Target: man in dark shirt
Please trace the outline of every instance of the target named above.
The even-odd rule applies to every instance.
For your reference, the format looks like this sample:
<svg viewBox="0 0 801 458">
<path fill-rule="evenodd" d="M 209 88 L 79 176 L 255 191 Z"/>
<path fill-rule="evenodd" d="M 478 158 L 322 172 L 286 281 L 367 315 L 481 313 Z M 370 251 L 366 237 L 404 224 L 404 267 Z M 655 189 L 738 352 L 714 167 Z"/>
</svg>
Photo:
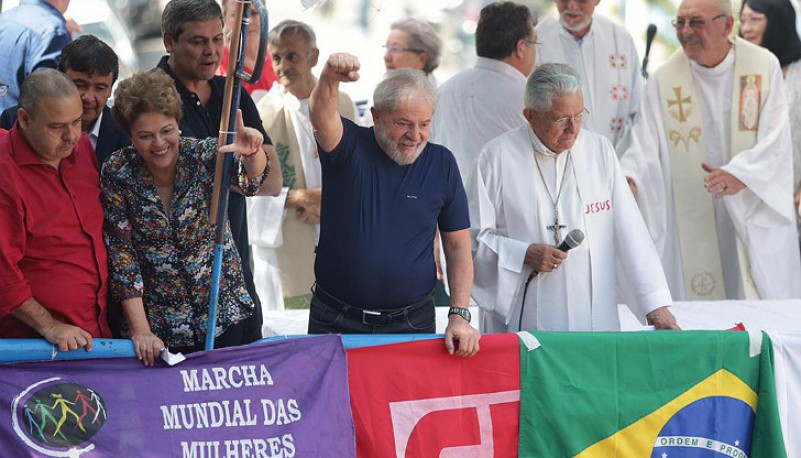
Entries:
<svg viewBox="0 0 801 458">
<path fill-rule="evenodd" d="M 479 349 L 479 332 L 469 324 L 470 315 L 467 309 L 473 277 L 467 201 L 458 168 L 452 154 L 442 146 L 428 143 L 429 128 L 436 98 L 434 89 L 423 72 L 409 68 L 391 71 L 374 91 L 374 129 L 360 128 L 337 113 L 339 82 L 358 80 L 359 61 L 349 54 L 334 54 L 328 60 L 310 99 L 310 115 L 319 149 L 323 181 L 320 238 L 315 266 L 316 284 L 310 312 L 309 332 L 396 333 L 430 333 L 436 331 L 432 295 L 436 280 L 432 242 L 439 227 L 447 260 L 452 303 L 445 335 L 445 345 L 449 353 L 465 357 L 473 356 Z"/>
<path fill-rule="evenodd" d="M 88 137 L 95 151 L 99 167 L 111 153 L 122 148 L 130 145 L 130 140 L 115 121 L 107 105 L 112 92 L 112 88 L 119 74 L 119 64 L 117 55 L 106 43 L 91 35 L 84 35 L 64 46 L 60 57 L 58 69 L 69 77 L 77 87 L 81 98 L 83 110 L 81 129 Z M 0 128 L 10 130 L 16 121 L 19 107 L 13 106 L 0 113 Z"/>
<path fill-rule="evenodd" d="M 162 15 L 162 28 L 164 44 L 169 55 L 162 58 L 157 65 L 175 80 L 176 87 L 183 101 L 183 117 L 180 124 L 182 135 L 197 138 L 218 137 L 221 118 L 225 77 L 214 76 L 220 62 L 224 47 L 222 10 L 214 0 L 172 0 L 167 5 Z M 246 287 L 255 304 L 253 315 L 247 320 L 245 333 L 251 335 L 247 340 L 257 340 L 261 338 L 262 316 L 261 304 L 255 290 L 250 261 L 245 197 L 232 191 L 229 195 L 228 216 L 234 241 L 240 254 Z M 264 135 L 264 147 L 274 171 L 267 178 L 266 189 L 270 195 L 279 195 L 282 185 L 282 177 L 276 152 L 263 128 L 261 120 L 252 99 L 243 88 L 240 94 L 240 105 L 245 125 L 257 129 Z"/>
</svg>

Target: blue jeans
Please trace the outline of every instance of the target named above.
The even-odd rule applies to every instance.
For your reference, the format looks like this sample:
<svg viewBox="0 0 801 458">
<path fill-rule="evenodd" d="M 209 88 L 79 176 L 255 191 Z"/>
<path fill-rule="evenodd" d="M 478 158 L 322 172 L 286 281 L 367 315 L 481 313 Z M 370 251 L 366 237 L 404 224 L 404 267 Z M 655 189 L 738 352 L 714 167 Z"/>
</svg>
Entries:
<svg viewBox="0 0 801 458">
<path fill-rule="evenodd" d="M 334 298 L 319 291 L 319 287 L 317 287 L 311 300 L 308 330 L 309 334 L 341 333 L 346 334 L 387 334 L 391 333 L 406 334 L 431 334 L 436 332 L 435 312 L 433 298 L 411 307 L 391 322 L 386 324 L 376 324 L 371 322 L 369 311 L 364 315 L 364 319 L 360 319 L 353 315 L 361 315 L 363 310 L 340 302 Z M 381 312 L 393 312 L 389 310 L 375 310 Z"/>
</svg>

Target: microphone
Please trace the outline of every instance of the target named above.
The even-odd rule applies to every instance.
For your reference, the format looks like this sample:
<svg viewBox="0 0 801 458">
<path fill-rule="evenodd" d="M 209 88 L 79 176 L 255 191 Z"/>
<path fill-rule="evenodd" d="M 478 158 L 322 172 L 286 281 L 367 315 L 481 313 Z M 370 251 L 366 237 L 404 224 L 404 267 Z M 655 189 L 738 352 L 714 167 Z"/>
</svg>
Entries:
<svg viewBox="0 0 801 458">
<path fill-rule="evenodd" d="M 557 248 L 561 251 L 566 252 L 580 245 L 583 241 L 585 237 L 584 233 L 580 229 L 575 229 L 570 231 L 561 243 Z"/>
<path fill-rule="evenodd" d="M 585 237 L 584 233 L 580 229 L 575 229 L 570 231 L 557 248 L 561 251 L 566 252 L 580 245 L 583 241 Z M 534 277 L 540 273 L 537 271 L 532 271 L 526 282 L 526 286 Z"/>
<path fill-rule="evenodd" d="M 648 78 L 647 66 L 648 66 L 650 52 L 652 43 L 656 35 L 657 29 L 656 24 L 649 24 L 646 35 L 646 42 L 645 55 L 643 59 L 642 68 L 642 74 L 644 78 Z"/>
<path fill-rule="evenodd" d="M 561 251 L 566 252 L 580 245 L 583 241 L 585 237 L 584 233 L 580 229 L 575 229 L 570 231 L 557 248 Z M 531 273 L 525 283 L 522 296 L 520 315 L 519 314 L 518 330 L 522 330 L 523 313 L 525 308 L 525 301 L 529 284 L 534 277 L 540 273 L 534 269 Z"/>
</svg>

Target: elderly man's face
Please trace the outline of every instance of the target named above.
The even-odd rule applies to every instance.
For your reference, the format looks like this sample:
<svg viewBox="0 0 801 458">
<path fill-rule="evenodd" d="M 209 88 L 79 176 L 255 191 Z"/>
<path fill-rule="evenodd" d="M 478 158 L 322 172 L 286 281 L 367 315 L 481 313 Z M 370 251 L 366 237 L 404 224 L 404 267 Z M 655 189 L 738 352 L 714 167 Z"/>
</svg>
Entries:
<svg viewBox="0 0 801 458">
<path fill-rule="evenodd" d="M 524 109 L 524 115 L 537 136 L 550 151 L 557 153 L 561 153 L 571 148 L 575 142 L 580 131 L 583 116 L 585 111 L 582 92 L 578 91 L 573 94 L 563 96 L 553 99 L 551 110 L 546 113 L 541 113 L 529 108 Z"/>
<path fill-rule="evenodd" d="M 601 0 L 555 0 L 556 5 L 560 16 L 560 22 L 566 29 L 575 34 L 581 34 L 585 32 L 591 24 L 593 12 Z"/>
<path fill-rule="evenodd" d="M 91 74 L 79 72 L 66 68 L 65 73 L 75 84 L 79 92 L 83 108 L 82 125 L 82 131 L 88 131 L 92 128 L 102 112 L 111 94 L 113 83 L 113 74 L 101 75 L 95 73 Z"/>
<path fill-rule="evenodd" d="M 684 0 L 678 10 L 676 21 L 676 29 L 677 37 L 689 59 L 708 67 L 716 65 L 724 58 L 729 46 L 729 38 L 733 25 L 733 17 L 723 14 L 716 0 Z"/>
<path fill-rule="evenodd" d="M 22 133 L 38 157 L 44 162 L 56 166 L 63 159 L 69 156 L 82 135 L 81 120 L 83 112 L 80 98 L 76 92 L 71 95 L 60 97 L 46 97 L 39 100 L 33 113 L 29 113 L 21 107 L 19 111 L 19 122 Z"/>
<path fill-rule="evenodd" d="M 208 81 L 213 77 L 219 65 L 224 49 L 224 39 L 222 22 L 217 19 L 207 21 L 197 22 L 187 22 L 183 24 L 183 31 L 176 40 L 168 35 L 164 36 L 165 47 L 170 56 L 170 62 L 173 70 L 180 79 L 186 82 Z"/>
<path fill-rule="evenodd" d="M 421 96 L 406 99 L 400 102 L 394 110 L 385 112 L 380 112 L 374 108 L 371 109 L 375 122 L 374 128 L 377 141 L 384 152 L 394 161 L 400 165 L 408 165 L 413 163 L 419 156 L 426 145 L 429 137 L 431 120 L 434 109 L 431 99 Z"/>
<path fill-rule="evenodd" d="M 282 35 L 280 46 L 269 45 L 269 49 L 272 59 L 272 65 L 280 83 L 291 93 L 297 97 L 306 99 L 310 94 L 308 93 L 301 94 L 297 91 L 310 91 L 313 86 L 314 78 L 311 70 L 318 63 L 319 49 L 310 49 L 307 39 L 300 33 Z"/>
<path fill-rule="evenodd" d="M 427 56 L 422 50 L 412 49 L 409 47 L 410 39 L 408 32 L 398 29 L 392 29 L 387 39 L 384 60 L 387 72 L 401 68 L 412 68 L 420 70 L 424 68 Z"/>
</svg>

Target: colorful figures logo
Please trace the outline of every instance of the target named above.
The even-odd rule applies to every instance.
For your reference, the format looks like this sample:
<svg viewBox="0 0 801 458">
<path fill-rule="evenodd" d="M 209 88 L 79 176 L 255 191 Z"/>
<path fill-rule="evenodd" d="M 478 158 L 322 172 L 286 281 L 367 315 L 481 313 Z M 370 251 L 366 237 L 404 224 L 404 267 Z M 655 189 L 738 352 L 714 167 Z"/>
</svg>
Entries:
<svg viewBox="0 0 801 458">
<path fill-rule="evenodd" d="M 12 407 L 12 415 L 14 430 L 27 446 L 45 455 L 56 457 L 77 458 L 82 454 L 94 449 L 94 444 L 83 445 L 99 431 L 107 420 L 107 409 L 102 397 L 89 387 L 72 383 L 50 383 L 60 380 L 60 376 L 38 382 L 28 387 L 15 398 Z"/>
</svg>

